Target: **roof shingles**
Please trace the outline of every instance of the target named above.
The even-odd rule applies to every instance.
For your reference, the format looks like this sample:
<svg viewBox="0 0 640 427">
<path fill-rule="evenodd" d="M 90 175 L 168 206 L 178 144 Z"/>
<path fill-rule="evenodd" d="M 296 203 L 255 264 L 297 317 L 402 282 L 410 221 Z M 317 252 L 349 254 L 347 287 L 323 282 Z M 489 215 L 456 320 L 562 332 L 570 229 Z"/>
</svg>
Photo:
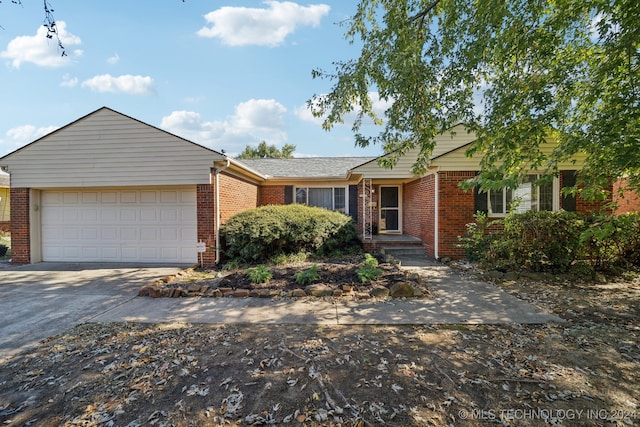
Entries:
<svg viewBox="0 0 640 427">
<path fill-rule="evenodd" d="M 257 159 L 239 159 L 237 161 L 258 172 L 269 177 L 278 178 L 341 178 L 346 177 L 348 171 L 353 168 L 376 158 L 374 157 L 311 157 L 307 158 L 279 158 Z"/>
</svg>

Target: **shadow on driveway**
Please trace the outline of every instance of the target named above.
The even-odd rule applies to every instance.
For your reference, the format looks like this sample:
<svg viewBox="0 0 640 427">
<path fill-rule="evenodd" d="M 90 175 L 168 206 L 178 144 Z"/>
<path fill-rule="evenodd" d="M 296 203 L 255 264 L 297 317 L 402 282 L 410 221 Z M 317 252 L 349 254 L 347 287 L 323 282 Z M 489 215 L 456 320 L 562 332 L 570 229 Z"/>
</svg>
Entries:
<svg viewBox="0 0 640 427">
<path fill-rule="evenodd" d="M 97 316 L 123 304 L 136 297 L 137 291 L 142 284 L 176 273 L 186 266 L 182 265 L 170 266 L 166 265 L 142 266 L 135 264 L 75 263 L 57 263 L 46 262 L 42 263 L 5 268 L 0 275 L 0 361 L 35 344 L 46 337 L 59 334 L 69 328 L 92 319 Z"/>
</svg>

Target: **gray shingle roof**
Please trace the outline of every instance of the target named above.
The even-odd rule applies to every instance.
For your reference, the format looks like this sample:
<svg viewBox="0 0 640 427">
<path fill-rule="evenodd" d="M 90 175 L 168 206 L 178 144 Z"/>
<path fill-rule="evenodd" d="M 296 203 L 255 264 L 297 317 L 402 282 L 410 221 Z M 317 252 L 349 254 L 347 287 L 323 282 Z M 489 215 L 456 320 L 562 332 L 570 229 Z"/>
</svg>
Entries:
<svg viewBox="0 0 640 427">
<path fill-rule="evenodd" d="M 316 178 L 345 177 L 348 171 L 353 168 L 374 159 L 376 157 L 311 157 L 309 158 L 271 159 L 239 159 L 237 161 L 258 172 L 269 177 L 292 178 Z"/>
</svg>

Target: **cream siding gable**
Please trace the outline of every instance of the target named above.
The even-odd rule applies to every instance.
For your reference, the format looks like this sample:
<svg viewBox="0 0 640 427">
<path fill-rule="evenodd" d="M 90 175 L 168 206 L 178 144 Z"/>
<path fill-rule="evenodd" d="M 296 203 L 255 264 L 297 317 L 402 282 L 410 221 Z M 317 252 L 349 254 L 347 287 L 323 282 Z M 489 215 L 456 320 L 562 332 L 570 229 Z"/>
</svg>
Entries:
<svg viewBox="0 0 640 427">
<path fill-rule="evenodd" d="M 102 108 L 48 135 L 23 148 L 0 159 L 0 165 L 8 167 L 13 187 L 36 188 L 85 187 L 205 184 L 210 183 L 210 171 L 216 161 L 226 159 L 223 155 L 106 108 Z"/>
<path fill-rule="evenodd" d="M 414 148 L 398 159 L 396 165 L 391 169 L 387 169 L 379 165 L 376 159 L 351 170 L 353 174 L 361 174 L 367 178 L 381 179 L 385 178 L 390 179 L 401 179 L 414 178 L 415 176 L 412 172 L 412 168 L 417 159 L 419 152 L 419 148 Z M 448 131 L 435 137 L 435 146 L 431 157 L 432 159 L 465 146 L 476 139 L 475 134 L 467 131 L 463 125 L 460 124 L 453 127 Z"/>
<path fill-rule="evenodd" d="M 443 171 L 476 171 L 480 169 L 480 154 L 470 158 L 466 156 L 467 146 L 461 146 L 461 147 L 433 159 L 431 165 Z M 559 163 L 559 170 L 581 170 L 584 165 L 586 157 L 585 153 L 580 153 L 572 159 Z M 541 151 L 547 155 L 551 155 L 556 145 L 552 139 L 549 139 L 546 144 L 541 146 Z"/>
</svg>

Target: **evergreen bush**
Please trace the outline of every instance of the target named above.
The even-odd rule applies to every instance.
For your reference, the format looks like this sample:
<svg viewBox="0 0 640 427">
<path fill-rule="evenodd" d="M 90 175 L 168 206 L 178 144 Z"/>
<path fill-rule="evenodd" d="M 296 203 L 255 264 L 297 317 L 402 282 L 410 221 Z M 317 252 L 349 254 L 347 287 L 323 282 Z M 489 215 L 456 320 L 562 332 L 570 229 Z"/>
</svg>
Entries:
<svg viewBox="0 0 640 427">
<path fill-rule="evenodd" d="M 231 258 L 238 258 L 250 263 L 266 261 L 278 254 L 294 254 L 302 252 L 308 252 L 320 255 L 332 253 L 356 243 L 356 232 L 351 217 L 341 213 L 319 208 L 296 204 L 290 205 L 270 205 L 244 211 L 237 214 L 228 220 L 221 228 L 221 234 L 226 244 L 225 255 Z"/>
</svg>

